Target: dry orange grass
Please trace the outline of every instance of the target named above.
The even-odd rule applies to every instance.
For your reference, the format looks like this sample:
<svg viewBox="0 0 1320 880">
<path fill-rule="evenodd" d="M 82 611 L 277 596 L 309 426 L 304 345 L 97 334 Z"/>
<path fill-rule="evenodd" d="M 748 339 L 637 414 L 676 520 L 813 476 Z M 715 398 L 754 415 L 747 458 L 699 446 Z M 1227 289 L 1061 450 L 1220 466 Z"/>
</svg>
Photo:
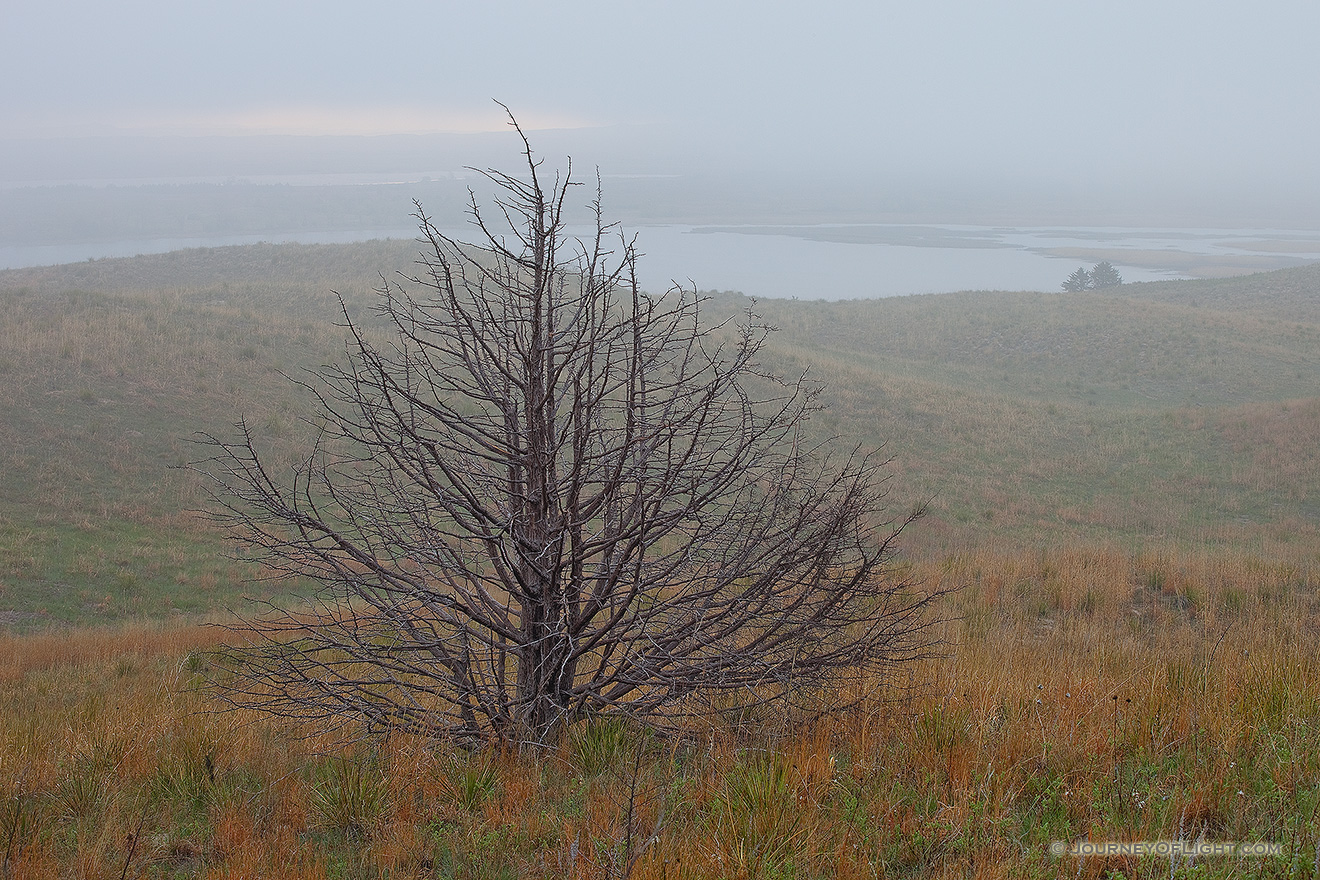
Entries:
<svg viewBox="0 0 1320 880">
<path fill-rule="evenodd" d="M 221 628 L 201 625 L 171 626 L 152 623 L 137 623 L 119 628 L 98 630 L 61 630 L 33 635 L 19 636 L 9 633 L 0 634 L 0 683 L 20 680 L 29 673 L 58 666 L 74 666 L 132 659 L 140 661 L 165 657 L 177 659 L 193 651 L 213 647 L 223 640 L 224 632 Z"/>
<path fill-rule="evenodd" d="M 283 728 L 270 719 L 217 713 L 196 686 L 217 630 L 149 627 L 5 638 L 0 644 L 0 877 L 620 877 L 637 878 L 1023 876 L 1193 876 L 1235 876 L 1249 870 L 1310 875 L 1320 831 L 1320 675 L 1310 665 L 1320 639 L 1320 574 L 1303 559 L 1271 562 L 1242 554 L 1154 548 L 1135 554 L 1097 547 L 1021 552 L 975 549 L 915 566 L 928 583 L 965 585 L 947 604 L 948 656 L 898 671 L 890 700 L 794 730 L 772 717 L 763 731 L 696 727 L 687 741 L 660 741 L 629 725 L 583 724 L 555 751 L 537 756 L 475 751 L 400 736 L 348 746 Z M 1198 838 L 1210 840 L 1268 840 L 1284 845 L 1283 859 L 1055 859 L 1045 852 L 1050 841 Z"/>
</svg>

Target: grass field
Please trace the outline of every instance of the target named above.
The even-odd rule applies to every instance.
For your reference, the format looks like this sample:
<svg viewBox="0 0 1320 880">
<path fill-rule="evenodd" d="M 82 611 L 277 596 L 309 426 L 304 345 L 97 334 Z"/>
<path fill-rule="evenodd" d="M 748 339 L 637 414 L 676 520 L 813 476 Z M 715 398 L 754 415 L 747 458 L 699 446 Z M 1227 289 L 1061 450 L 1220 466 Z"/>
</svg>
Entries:
<svg viewBox="0 0 1320 880">
<path fill-rule="evenodd" d="M 1315 876 L 1320 873 L 1320 686 L 1315 667 L 1320 610 L 1320 265 L 1232 279 L 1135 285 L 1088 294 L 972 293 L 836 303 L 765 301 L 756 308 L 779 329 L 769 355 L 784 373 L 808 367 L 828 385 L 819 431 L 892 454 L 890 496 L 897 511 L 931 498 L 931 514 L 906 535 L 904 561 L 931 586 L 962 586 L 946 604 L 948 656 L 897 670 L 880 701 L 812 726 L 770 713 L 665 742 L 619 722 L 582 724 L 548 757 L 471 752 L 401 737 L 344 745 L 264 719 L 217 713 L 197 687 L 224 632 L 197 625 L 246 600 L 300 586 L 255 582 L 238 546 L 206 520 L 207 493 L 185 469 L 195 432 L 227 433 L 244 416 L 277 462 L 293 463 L 309 437 L 307 396 L 283 377 L 341 357 L 334 288 L 367 324 L 376 271 L 407 267 L 411 245 L 378 242 L 352 246 L 247 246 L 0 274 L 0 630 L 0 877 L 612 877 L 635 859 L 632 877 Z M 1277 842 L 1277 857 L 1050 857 L 1050 841 L 1175 839 Z M 715 294 L 712 317 L 747 307 L 739 295 Z"/>
<path fill-rule="evenodd" d="M 1314 574 L 1240 555 L 1059 550 L 958 554 L 918 567 L 926 580 L 966 584 L 955 602 L 948 657 L 900 671 L 888 699 L 815 725 L 801 726 L 769 712 L 735 726 L 695 727 L 687 739 L 661 741 L 619 722 L 582 723 L 553 753 L 532 757 L 466 750 L 402 737 L 345 747 L 236 713 L 215 714 L 197 688 L 218 632 L 170 625 L 9 637 L 0 648 L 0 805 L 7 877 L 612 877 L 635 857 L 632 877 L 797 877 L 1312 876 L 1320 834 L 1320 679 L 1312 663 L 1320 630 L 1320 599 Z M 1278 856 L 1057 858 L 1047 854 L 1051 841 L 1245 841 L 1278 844 Z"/>
</svg>

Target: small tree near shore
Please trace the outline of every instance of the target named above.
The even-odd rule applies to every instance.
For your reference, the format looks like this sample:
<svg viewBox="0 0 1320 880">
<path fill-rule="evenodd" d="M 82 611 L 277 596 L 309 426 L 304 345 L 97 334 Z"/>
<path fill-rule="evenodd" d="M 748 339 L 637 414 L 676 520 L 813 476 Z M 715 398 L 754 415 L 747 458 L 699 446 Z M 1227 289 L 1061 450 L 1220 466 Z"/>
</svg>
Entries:
<svg viewBox="0 0 1320 880">
<path fill-rule="evenodd" d="M 1080 267 L 1062 284 L 1063 290 L 1071 292 L 1078 292 L 1091 289 L 1092 285 L 1092 280 L 1089 272 L 1084 267 Z"/>
<path fill-rule="evenodd" d="M 1088 272 L 1084 267 L 1080 267 L 1063 283 L 1062 287 L 1065 291 L 1076 292 L 1120 286 L 1123 282 L 1121 275 L 1115 267 L 1108 261 L 1101 261 Z"/>
<path fill-rule="evenodd" d="M 804 375 L 784 379 L 760 364 L 769 329 L 750 314 L 737 329 L 704 323 L 701 297 L 679 288 L 651 297 L 638 288 L 635 243 L 602 219 L 598 186 L 592 233 L 578 240 L 565 228 L 564 205 L 575 186 L 570 168 L 550 181 L 512 117 L 525 151 L 524 177 L 485 171 L 500 193 L 489 212 L 470 200 L 477 246 L 440 233 L 417 205 L 424 250 L 418 270 L 383 283 L 376 306 L 390 337 L 380 344 L 344 311 L 349 342 L 346 364 L 323 368 L 304 383 L 319 405 L 320 440 L 302 464 L 285 477 L 273 472 L 244 424 L 236 439 L 205 438 L 212 455 L 193 466 L 214 481 L 220 514 L 276 573 L 312 579 L 320 588 L 308 608 L 281 606 L 238 624 L 247 646 L 227 653 L 233 673 L 221 691 L 230 702 L 330 725 L 354 723 L 469 739 L 545 744 L 574 718 L 601 713 L 641 718 L 665 727 L 716 705 L 766 704 L 828 689 L 836 709 L 863 697 L 893 664 L 928 656 L 937 645 L 931 593 L 904 580 L 891 565 L 897 538 L 921 512 L 887 515 L 884 461 L 815 444 L 805 430 L 821 389 Z"/>
<path fill-rule="evenodd" d="M 1090 274 L 1091 286 L 1095 289 L 1103 289 L 1120 286 L 1123 282 L 1121 275 L 1115 267 L 1108 261 L 1102 261 L 1094 266 Z"/>
</svg>

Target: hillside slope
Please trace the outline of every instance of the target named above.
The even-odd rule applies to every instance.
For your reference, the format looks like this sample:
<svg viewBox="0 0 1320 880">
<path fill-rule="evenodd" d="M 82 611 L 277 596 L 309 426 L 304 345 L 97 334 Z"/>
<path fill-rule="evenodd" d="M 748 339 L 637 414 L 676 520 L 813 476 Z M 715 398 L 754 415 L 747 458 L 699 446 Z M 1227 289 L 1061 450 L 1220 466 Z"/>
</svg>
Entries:
<svg viewBox="0 0 1320 880">
<path fill-rule="evenodd" d="M 784 373 L 805 369 L 826 383 L 827 410 L 814 419 L 819 432 L 893 455 L 891 497 L 897 511 L 931 498 L 931 516 L 910 533 L 909 552 L 927 554 L 995 542 L 1034 546 L 1084 541 L 1139 547 L 1154 543 L 1239 546 L 1316 561 L 1320 508 L 1320 265 L 1225 280 L 1126 285 L 1116 291 L 1073 294 L 981 292 L 844 302 L 761 301 L 753 308 L 778 328 L 767 356 Z M 338 290 L 355 316 L 370 325 L 370 289 L 384 272 L 411 268 L 415 243 L 370 242 L 345 246 L 262 245 L 204 250 L 0 273 L 0 463 L 0 625 L 206 611 L 257 588 L 243 581 L 251 572 L 225 555 L 228 541 L 194 511 L 208 507 L 204 490 L 179 465 L 197 456 L 188 441 L 198 432 L 225 434 L 243 416 L 278 460 L 291 464 L 307 441 L 308 394 L 284 377 L 342 357 Z M 749 299 L 717 293 L 707 309 L 712 319 L 746 309 Z"/>
</svg>

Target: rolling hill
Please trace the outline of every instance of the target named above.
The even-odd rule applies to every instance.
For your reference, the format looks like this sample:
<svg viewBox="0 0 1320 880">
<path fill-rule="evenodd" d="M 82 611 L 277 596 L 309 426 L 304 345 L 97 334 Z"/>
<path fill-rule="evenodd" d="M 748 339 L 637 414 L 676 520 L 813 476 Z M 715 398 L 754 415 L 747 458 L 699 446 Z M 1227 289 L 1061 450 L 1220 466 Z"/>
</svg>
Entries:
<svg viewBox="0 0 1320 880">
<path fill-rule="evenodd" d="M 909 535 L 907 552 L 927 557 L 985 545 L 1040 546 L 1086 543 L 1136 550 L 1156 546 L 1244 548 L 1315 567 L 1320 554 L 1320 265 L 1227 279 L 1126 285 L 1114 291 L 1069 294 L 978 292 L 836 302 L 760 301 L 753 308 L 776 328 L 769 354 L 780 371 L 807 369 L 828 388 L 816 428 L 848 445 L 881 446 L 892 457 L 891 499 L 898 510 L 930 499 L 930 515 Z M 181 465 L 199 455 L 189 440 L 199 432 L 225 434 L 243 416 L 281 462 L 293 462 L 307 439 L 308 395 L 285 377 L 340 359 L 344 348 L 336 289 L 352 314 L 370 324 L 371 289 L 382 273 L 411 267 L 413 242 L 379 241 L 352 245 L 263 245 L 199 250 L 0 273 L 0 470 L 0 625 L 25 629 L 54 623 L 206 612 L 278 586 L 247 583 L 251 567 L 233 558 L 237 548 L 205 518 L 207 493 Z M 739 294 L 715 292 L 707 310 L 713 320 L 753 304 Z"/>
</svg>

